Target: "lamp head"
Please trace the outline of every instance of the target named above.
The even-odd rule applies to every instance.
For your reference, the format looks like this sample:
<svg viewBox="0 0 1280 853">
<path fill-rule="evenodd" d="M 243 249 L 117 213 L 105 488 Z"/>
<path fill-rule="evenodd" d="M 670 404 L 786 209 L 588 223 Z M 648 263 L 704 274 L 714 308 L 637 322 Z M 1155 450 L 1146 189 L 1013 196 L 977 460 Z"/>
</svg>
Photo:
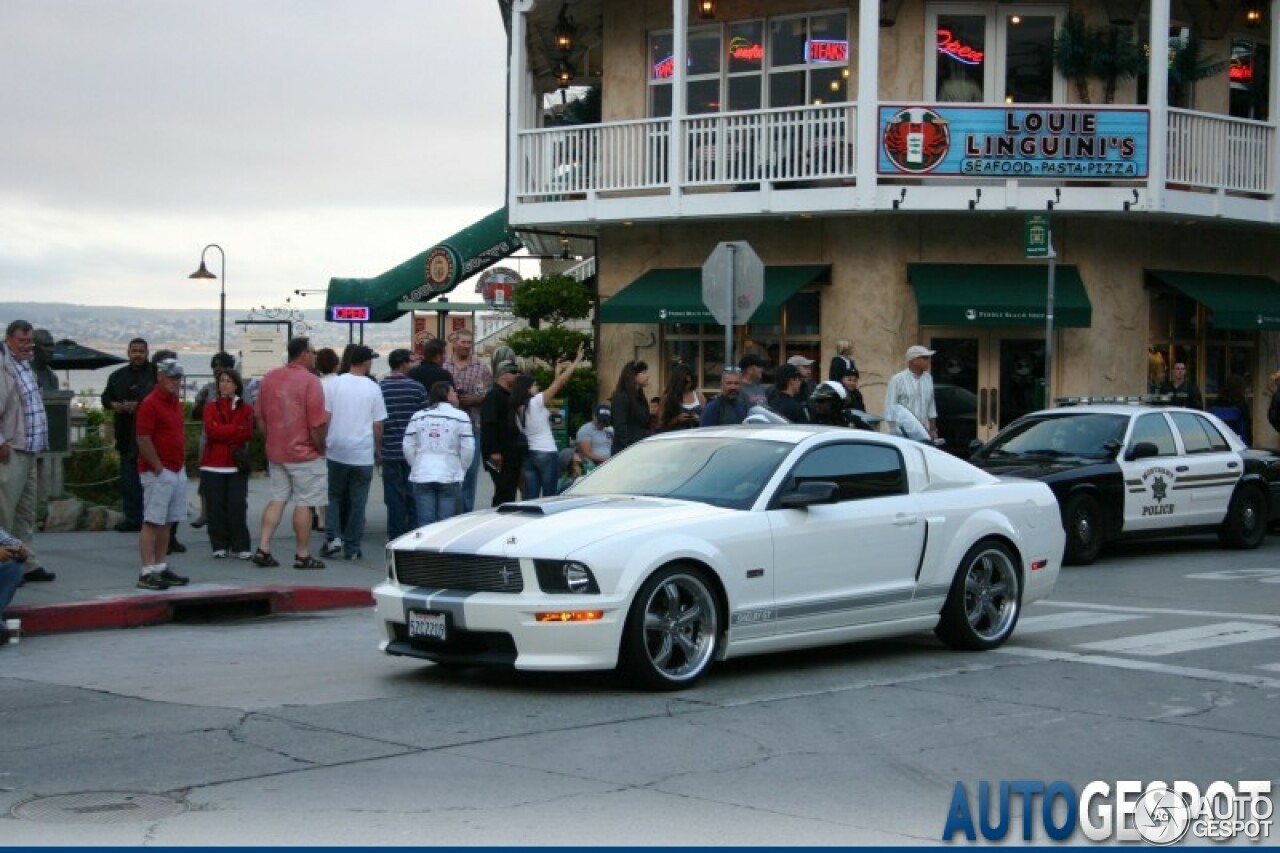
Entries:
<svg viewBox="0 0 1280 853">
<path fill-rule="evenodd" d="M 202 257 L 200 264 L 199 269 L 189 275 L 189 279 L 215 279 L 218 277 L 208 270 L 203 258 Z"/>
</svg>

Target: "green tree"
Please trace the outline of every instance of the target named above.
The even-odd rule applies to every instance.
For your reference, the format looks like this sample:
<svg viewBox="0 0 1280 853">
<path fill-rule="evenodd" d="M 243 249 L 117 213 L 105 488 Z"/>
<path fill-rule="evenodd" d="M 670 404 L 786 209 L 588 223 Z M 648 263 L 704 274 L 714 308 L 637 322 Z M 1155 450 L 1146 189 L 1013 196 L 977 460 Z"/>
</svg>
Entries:
<svg viewBox="0 0 1280 853">
<path fill-rule="evenodd" d="M 1080 103 L 1089 104 L 1091 100 L 1089 88 L 1089 78 L 1092 72 L 1093 58 L 1096 52 L 1097 30 L 1089 27 L 1083 15 L 1077 12 L 1069 12 L 1054 40 L 1054 62 L 1061 75 L 1074 84 Z"/>
<path fill-rule="evenodd" d="M 592 295 L 586 285 L 569 276 L 559 274 L 524 280 L 515 290 L 512 305 L 512 314 L 527 321 L 530 327 L 509 334 L 505 342 L 519 357 L 539 360 L 545 367 L 533 371 L 544 389 L 551 379 L 551 370 L 558 361 L 572 359 L 580 345 L 585 345 L 587 359 L 593 358 L 593 335 L 563 327 L 567 321 L 584 319 L 590 315 L 593 304 Z M 563 392 L 568 401 L 569 423 L 572 430 L 583 421 L 583 413 L 590 412 L 596 401 L 597 378 L 594 370 L 582 367 L 577 370 Z"/>
<path fill-rule="evenodd" d="M 1169 44 L 1169 96 L 1171 105 L 1190 109 L 1193 105 L 1194 87 L 1197 82 L 1225 72 L 1230 64 L 1229 60 L 1218 57 L 1204 57 L 1202 43 L 1195 35 L 1189 35 L 1185 38 L 1171 38 Z"/>
<path fill-rule="evenodd" d="M 1114 104 L 1117 85 L 1120 81 L 1136 77 L 1146 65 L 1146 57 L 1136 38 L 1132 28 L 1123 26 L 1109 26 L 1098 29 L 1095 33 L 1095 52 L 1090 63 L 1090 74 L 1104 83 L 1104 104 Z"/>
</svg>

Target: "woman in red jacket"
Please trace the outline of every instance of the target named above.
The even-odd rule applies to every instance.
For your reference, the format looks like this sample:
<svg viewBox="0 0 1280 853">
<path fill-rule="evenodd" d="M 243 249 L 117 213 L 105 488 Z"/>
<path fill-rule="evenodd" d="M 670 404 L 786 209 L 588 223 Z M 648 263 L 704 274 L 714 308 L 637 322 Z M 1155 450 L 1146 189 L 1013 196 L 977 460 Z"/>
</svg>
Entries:
<svg viewBox="0 0 1280 853">
<path fill-rule="evenodd" d="M 246 448 L 253 435 L 254 419 L 252 407 L 243 400 L 243 384 L 239 373 L 233 369 L 226 369 L 219 374 L 216 399 L 204 406 L 203 417 L 206 441 L 200 464 L 201 489 L 208 503 L 208 534 L 215 558 L 225 558 L 232 555 L 247 560 L 252 556 L 247 521 L 248 470 L 239 471 L 235 457 L 237 448 Z"/>
</svg>

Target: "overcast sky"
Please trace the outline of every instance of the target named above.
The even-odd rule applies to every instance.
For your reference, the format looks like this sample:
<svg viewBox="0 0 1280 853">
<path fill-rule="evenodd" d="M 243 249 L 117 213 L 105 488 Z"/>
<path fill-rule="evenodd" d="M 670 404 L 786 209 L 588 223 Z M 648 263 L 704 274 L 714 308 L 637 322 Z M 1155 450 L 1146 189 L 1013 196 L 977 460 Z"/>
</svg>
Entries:
<svg viewBox="0 0 1280 853">
<path fill-rule="evenodd" d="M 1 299 L 160 307 L 217 307 L 218 283 L 189 280 L 207 243 L 225 248 L 229 320 L 257 304 L 279 305 L 297 288 L 326 288 L 330 276 L 371 276 L 382 273 L 504 204 L 505 34 L 495 0 L 0 0 L 0 294 Z M 208 251 L 209 269 L 220 274 L 219 253 Z M 321 293 L 301 301 L 302 307 L 323 307 Z"/>
</svg>

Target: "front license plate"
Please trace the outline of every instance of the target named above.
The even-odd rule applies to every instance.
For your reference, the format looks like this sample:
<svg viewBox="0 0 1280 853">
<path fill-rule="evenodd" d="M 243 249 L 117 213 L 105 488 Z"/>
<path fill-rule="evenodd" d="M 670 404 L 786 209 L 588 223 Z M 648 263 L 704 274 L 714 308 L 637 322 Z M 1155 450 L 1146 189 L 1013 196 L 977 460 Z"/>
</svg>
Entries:
<svg viewBox="0 0 1280 853">
<path fill-rule="evenodd" d="M 447 640 L 448 630 L 446 614 L 442 612 L 424 611 L 409 611 L 408 616 L 408 635 L 410 639 L 429 639 L 443 642 Z"/>
</svg>

